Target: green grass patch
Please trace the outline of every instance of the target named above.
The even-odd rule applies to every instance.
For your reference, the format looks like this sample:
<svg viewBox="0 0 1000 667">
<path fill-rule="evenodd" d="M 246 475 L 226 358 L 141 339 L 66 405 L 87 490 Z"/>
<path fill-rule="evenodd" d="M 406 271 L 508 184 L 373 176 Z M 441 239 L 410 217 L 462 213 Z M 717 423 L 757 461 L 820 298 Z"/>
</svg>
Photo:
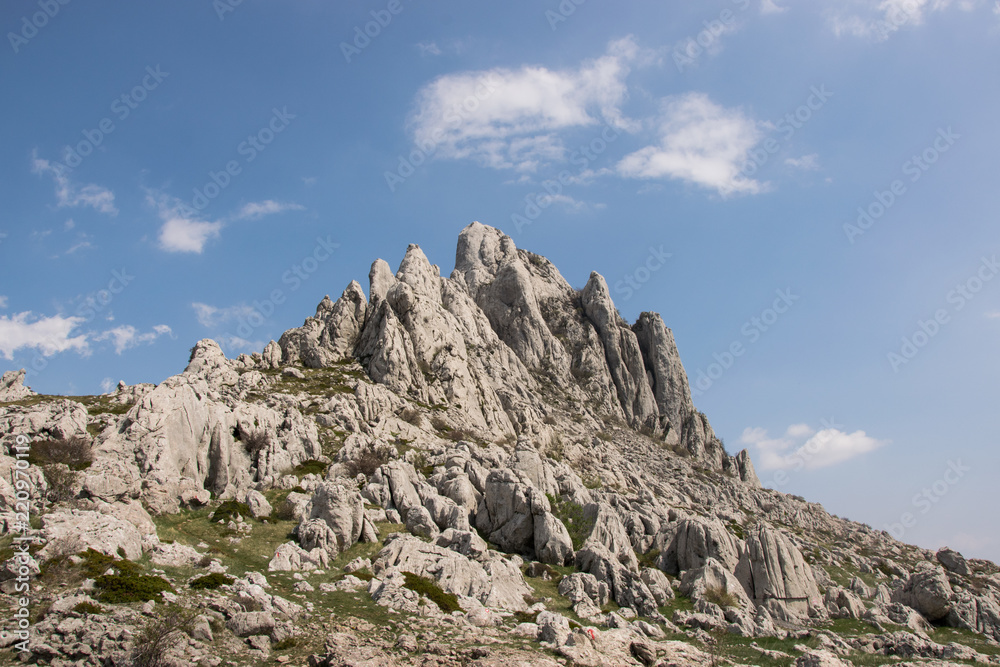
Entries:
<svg viewBox="0 0 1000 667">
<path fill-rule="evenodd" d="M 437 605 L 443 612 L 448 613 L 461 610 L 457 596 L 443 590 L 434 580 L 414 574 L 410 572 L 404 572 L 404 587 L 426 597 Z"/>
<path fill-rule="evenodd" d="M 990 644 L 984 636 L 965 629 L 952 628 L 948 627 L 940 627 L 935 629 L 930 638 L 937 643 L 945 644 L 953 642 L 965 645 L 985 655 L 996 656 L 1000 655 L 1000 647 Z"/>
</svg>

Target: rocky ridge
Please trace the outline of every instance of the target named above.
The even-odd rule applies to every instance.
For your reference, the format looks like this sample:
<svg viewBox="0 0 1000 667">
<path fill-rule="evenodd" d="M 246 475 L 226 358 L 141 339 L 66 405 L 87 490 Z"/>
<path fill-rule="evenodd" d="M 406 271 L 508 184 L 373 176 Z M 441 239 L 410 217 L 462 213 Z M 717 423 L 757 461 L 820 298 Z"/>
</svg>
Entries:
<svg viewBox="0 0 1000 667">
<path fill-rule="evenodd" d="M 368 296 L 357 281 L 260 352 L 228 360 L 214 340 L 198 341 L 183 372 L 157 385 L 123 385 L 101 397 L 46 397 L 23 386 L 23 373 L 5 373 L 0 384 L 0 426 L 5 435 L 0 464 L 0 520 L 10 547 L 18 522 L 16 434 L 51 444 L 37 451 L 62 452 L 73 442 L 87 443 L 86 461 L 37 455 L 30 467 L 31 555 L 7 555 L 0 577 L 8 606 L 23 566 L 48 603 L 20 659 L 39 664 L 128 664 L 141 632 L 189 611 L 184 631 L 171 633 L 167 656 L 177 664 L 256 664 L 267 656 L 317 665 L 714 664 L 870 664 L 872 654 L 931 664 L 960 660 L 1000 662 L 1000 570 L 948 550 L 931 552 L 898 542 L 882 531 L 832 516 L 816 504 L 761 487 L 746 451 L 730 456 L 694 404 L 673 335 L 657 313 L 644 313 L 631 326 L 617 313 L 603 278 L 594 272 L 581 290 L 573 289 L 547 259 L 521 249 L 496 229 L 473 222 L 459 235 L 455 269 L 447 278 L 412 244 L 395 274 L 379 259 L 370 268 Z M 156 576 L 174 587 L 142 603 L 108 602 L 107 576 Z M 222 578 L 214 589 L 190 588 L 206 571 Z M 91 561 L 107 568 L 101 576 L 84 576 Z M 14 636 L 4 635 L 0 644 L 17 648 Z"/>
</svg>

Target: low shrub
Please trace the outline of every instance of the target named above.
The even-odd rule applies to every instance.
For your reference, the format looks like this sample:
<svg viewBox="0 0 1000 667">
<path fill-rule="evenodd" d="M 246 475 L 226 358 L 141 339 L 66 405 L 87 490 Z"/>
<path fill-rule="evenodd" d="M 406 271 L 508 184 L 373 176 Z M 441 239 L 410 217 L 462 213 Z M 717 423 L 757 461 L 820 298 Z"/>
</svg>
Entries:
<svg viewBox="0 0 1000 667">
<path fill-rule="evenodd" d="M 143 602 L 155 599 L 163 592 L 175 592 L 169 582 L 159 576 L 135 574 L 120 574 L 102 575 L 95 579 L 95 585 L 98 590 L 97 600 L 111 604 L 118 604 L 136 602 Z"/>
<path fill-rule="evenodd" d="M 270 449 L 271 441 L 269 434 L 265 431 L 259 430 L 248 434 L 241 434 L 241 439 L 246 450 L 253 455 L 263 450 Z"/>
<path fill-rule="evenodd" d="M 233 583 L 234 579 L 227 575 L 220 573 L 212 573 L 196 578 L 189 583 L 189 587 L 195 590 L 210 590 L 219 588 L 219 587 Z"/>
<path fill-rule="evenodd" d="M 272 651 L 282 651 L 290 649 L 295 647 L 298 643 L 296 638 L 292 637 L 287 637 L 275 643 L 271 646 Z"/>
<path fill-rule="evenodd" d="M 407 407 L 399 415 L 400 419 L 412 425 L 419 427 L 422 422 L 422 417 L 420 412 L 416 409 L 411 407 Z"/>
<path fill-rule="evenodd" d="M 328 464 L 315 460 L 307 460 L 294 467 L 290 473 L 301 479 L 308 474 L 315 474 L 321 476 L 325 474 Z M 297 486 L 293 491 L 297 489 L 301 493 L 306 493 L 305 490 Z"/>
<path fill-rule="evenodd" d="M 452 612 L 461 610 L 457 597 L 453 594 L 445 592 L 436 582 L 428 578 L 420 576 L 410 572 L 404 572 L 404 587 L 426 597 L 437 605 L 441 610 L 447 614 Z"/>
<path fill-rule="evenodd" d="M 197 613 L 192 610 L 171 607 L 161 616 L 150 619 L 141 631 L 136 635 L 133 648 L 128 656 L 127 664 L 131 667 L 164 667 L 168 664 L 174 664 L 167 661 L 167 653 L 170 648 L 186 640 L 184 634 L 190 632 Z"/>
<path fill-rule="evenodd" d="M 380 467 L 390 461 L 390 453 L 381 449 L 368 449 L 360 457 L 344 462 L 348 472 L 352 477 L 361 474 L 368 478 Z"/>
<path fill-rule="evenodd" d="M 574 550 L 579 550 L 594 527 L 594 519 L 587 519 L 581 505 L 572 501 L 563 499 L 547 494 L 553 514 L 562 521 L 570 535 Z"/>
<path fill-rule="evenodd" d="M 731 593 L 723 586 L 710 586 L 705 589 L 704 595 L 704 599 L 723 608 L 739 606 L 739 601 L 737 597 Z"/>
<path fill-rule="evenodd" d="M 77 604 L 72 608 L 72 611 L 82 614 L 103 614 L 105 611 L 101 606 L 85 601 Z"/>
<path fill-rule="evenodd" d="M 225 519 L 230 519 L 235 520 L 237 516 L 250 518 L 250 514 L 249 507 L 244 503 L 240 503 L 234 500 L 229 500 L 221 503 L 211 515 L 210 520 L 214 522 Z"/>
<path fill-rule="evenodd" d="M 658 559 L 660 554 L 660 550 L 654 548 L 639 556 L 638 561 L 641 566 L 647 568 L 656 568 L 656 562 Z"/>
<path fill-rule="evenodd" d="M 94 459 L 90 441 L 84 438 L 74 437 L 76 438 L 43 440 L 31 443 L 27 461 L 33 465 L 44 466 L 55 464 L 65 464 L 71 471 L 81 471 L 89 467 Z"/>
</svg>

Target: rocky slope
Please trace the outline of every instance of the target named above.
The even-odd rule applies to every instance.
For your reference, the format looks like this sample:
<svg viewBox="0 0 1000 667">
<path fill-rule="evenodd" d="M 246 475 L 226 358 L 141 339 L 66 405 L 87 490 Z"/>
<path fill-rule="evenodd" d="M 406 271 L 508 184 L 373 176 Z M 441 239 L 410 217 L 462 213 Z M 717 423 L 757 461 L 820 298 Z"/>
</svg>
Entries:
<svg viewBox="0 0 1000 667">
<path fill-rule="evenodd" d="M 16 622 L 22 585 L 31 589 L 29 638 L 0 634 L 0 659 L 57 665 L 142 665 L 143 651 L 162 653 L 167 664 L 261 664 L 264 660 L 309 665 L 803 665 L 1000 662 L 1000 568 L 947 550 L 935 553 L 897 542 L 886 533 L 827 514 L 821 506 L 761 487 L 746 451 L 730 456 L 694 404 L 672 334 L 658 314 L 644 312 L 632 326 L 620 317 L 599 274 L 575 291 L 547 259 L 517 248 L 502 232 L 473 222 L 459 236 L 455 270 L 447 278 L 412 244 L 395 274 L 382 259 L 371 265 L 368 296 L 357 282 L 259 353 L 227 359 L 213 340 L 197 342 L 185 371 L 157 385 L 124 386 L 100 397 L 41 397 L 23 386 L 23 373 L 6 373 L 0 383 L 0 508 L 3 602 Z"/>
</svg>

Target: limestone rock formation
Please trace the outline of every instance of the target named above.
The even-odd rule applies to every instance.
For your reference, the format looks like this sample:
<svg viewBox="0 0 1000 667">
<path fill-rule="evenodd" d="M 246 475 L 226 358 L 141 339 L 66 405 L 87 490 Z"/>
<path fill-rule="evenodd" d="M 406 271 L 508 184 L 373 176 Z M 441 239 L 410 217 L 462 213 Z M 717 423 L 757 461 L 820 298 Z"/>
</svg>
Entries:
<svg viewBox="0 0 1000 667">
<path fill-rule="evenodd" d="M 500 231 L 474 222 L 460 233 L 453 272 L 446 278 L 417 245 L 409 246 L 395 274 L 382 259 L 372 263 L 367 290 L 353 280 L 336 300 L 324 296 L 314 314 L 258 352 L 227 358 L 211 339 L 196 343 L 184 371 L 158 384 L 124 385 L 98 397 L 41 397 L 23 386 L 24 373 L 6 372 L 0 382 L 0 533 L 24 535 L 30 548 L 0 561 L 0 596 L 12 596 L 23 577 L 32 578 L 32 595 L 48 607 L 20 658 L 30 664 L 128 665 L 138 637 L 166 609 L 190 609 L 195 620 L 170 648 L 167 664 L 257 664 L 295 660 L 312 665 L 555 665 L 559 661 L 578 665 L 859 664 L 900 656 L 927 665 L 992 660 L 975 649 L 1000 640 L 1000 567 L 947 549 L 934 552 L 897 542 L 886 532 L 831 515 L 815 503 L 762 487 L 747 450 L 731 456 L 695 404 L 673 334 L 658 313 L 642 313 L 631 326 L 619 315 L 601 275 L 578 276 L 575 288 L 547 259 L 519 248 Z M 135 564 L 111 567 L 163 577 L 174 589 L 133 605 L 108 602 L 94 573 L 88 547 Z M 94 461 L 25 463 L 15 444 L 17 434 L 32 440 L 92 444 Z M 718 638 L 731 635 L 782 639 L 781 650 Z M 0 632 L 0 649 L 13 646 L 16 638 Z"/>
</svg>

